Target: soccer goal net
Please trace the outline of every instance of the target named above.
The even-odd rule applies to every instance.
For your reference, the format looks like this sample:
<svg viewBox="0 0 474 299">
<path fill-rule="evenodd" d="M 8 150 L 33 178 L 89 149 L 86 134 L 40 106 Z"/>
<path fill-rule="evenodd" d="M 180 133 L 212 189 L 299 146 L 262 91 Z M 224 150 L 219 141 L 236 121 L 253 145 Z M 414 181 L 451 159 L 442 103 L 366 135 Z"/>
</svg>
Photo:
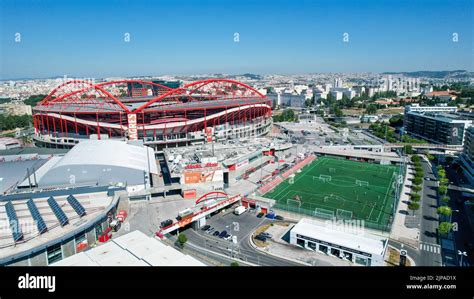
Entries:
<svg viewBox="0 0 474 299">
<path fill-rule="evenodd" d="M 352 219 L 353 214 L 352 211 L 345 210 L 341 209 L 337 209 L 336 214 L 336 218 L 339 220 L 348 220 Z"/>
<path fill-rule="evenodd" d="M 301 207 L 301 200 L 291 199 L 287 199 L 287 206 L 294 207 L 299 207 L 297 208 Z"/>
<path fill-rule="evenodd" d="M 317 180 L 325 182 L 330 182 L 332 178 L 331 176 L 327 175 L 320 175 L 319 177 L 315 177 L 314 175 L 313 179 L 314 180 L 312 181 Z"/>
<path fill-rule="evenodd" d="M 334 217 L 334 212 L 335 211 L 326 209 L 320 208 L 316 208 L 314 212 L 314 216 L 317 217 L 325 219 L 333 219 Z"/>
<path fill-rule="evenodd" d="M 364 186 L 368 187 L 369 186 L 369 182 L 360 180 L 356 180 L 356 185 L 361 186 L 361 187 Z"/>
</svg>

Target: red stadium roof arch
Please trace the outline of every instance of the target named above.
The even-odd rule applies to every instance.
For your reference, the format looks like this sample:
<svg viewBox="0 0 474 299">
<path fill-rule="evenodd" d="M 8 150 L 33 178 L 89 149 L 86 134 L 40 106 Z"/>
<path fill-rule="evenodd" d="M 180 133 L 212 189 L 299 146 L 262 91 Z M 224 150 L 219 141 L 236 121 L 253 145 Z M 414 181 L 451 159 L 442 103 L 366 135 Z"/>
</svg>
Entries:
<svg viewBox="0 0 474 299">
<path fill-rule="evenodd" d="M 200 91 L 200 96 L 207 95 L 212 99 L 214 97 L 223 96 L 240 97 L 266 98 L 267 97 L 250 86 L 241 82 L 229 79 L 210 79 L 195 81 L 175 89 L 153 82 L 141 80 L 131 80 L 120 80 L 103 82 L 95 84 L 85 80 L 70 80 L 54 88 L 37 106 L 46 106 L 58 103 L 73 103 L 79 101 L 86 103 L 93 100 L 98 101 L 105 101 L 109 99 L 119 106 L 125 113 L 139 113 L 154 103 L 158 102 L 170 97 L 182 95 L 186 97 L 191 101 L 197 100 L 192 95 L 197 96 Z M 163 94 L 149 99 L 146 103 L 132 110 L 123 103 L 120 98 L 105 89 L 106 86 L 122 83 L 139 83 L 145 85 L 150 85 L 160 87 L 167 91 Z M 98 93 L 96 96 L 90 96 L 88 99 L 83 97 L 92 90 Z M 243 95 L 236 95 L 239 91 Z"/>
</svg>

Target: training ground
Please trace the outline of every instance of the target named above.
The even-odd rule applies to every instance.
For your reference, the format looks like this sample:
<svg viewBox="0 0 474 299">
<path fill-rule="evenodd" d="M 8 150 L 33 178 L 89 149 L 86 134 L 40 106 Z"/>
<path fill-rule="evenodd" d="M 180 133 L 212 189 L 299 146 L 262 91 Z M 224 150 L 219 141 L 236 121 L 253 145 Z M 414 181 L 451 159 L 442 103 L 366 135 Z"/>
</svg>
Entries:
<svg viewBox="0 0 474 299">
<path fill-rule="evenodd" d="M 262 196 L 276 200 L 275 208 L 284 210 L 328 219 L 359 220 L 363 220 L 368 227 L 388 231 L 394 214 L 394 207 L 398 195 L 400 166 L 384 165 L 326 157 L 319 157 L 318 159 L 302 168 L 300 173 L 295 173 L 294 177 L 286 180 Z"/>
</svg>

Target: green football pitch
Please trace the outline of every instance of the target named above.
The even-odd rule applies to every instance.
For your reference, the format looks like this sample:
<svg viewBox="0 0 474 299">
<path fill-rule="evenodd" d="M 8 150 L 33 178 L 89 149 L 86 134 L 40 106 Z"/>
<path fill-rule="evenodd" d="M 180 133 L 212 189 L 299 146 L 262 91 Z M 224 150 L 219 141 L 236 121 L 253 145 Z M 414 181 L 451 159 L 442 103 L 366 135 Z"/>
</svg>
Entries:
<svg viewBox="0 0 474 299">
<path fill-rule="evenodd" d="M 276 208 L 327 218 L 363 220 L 376 226 L 386 228 L 389 224 L 393 215 L 399 168 L 393 165 L 384 165 L 347 160 L 329 157 L 321 157 L 302 168 L 300 173 L 295 173 L 294 177 L 286 180 L 263 196 L 277 201 Z"/>
</svg>

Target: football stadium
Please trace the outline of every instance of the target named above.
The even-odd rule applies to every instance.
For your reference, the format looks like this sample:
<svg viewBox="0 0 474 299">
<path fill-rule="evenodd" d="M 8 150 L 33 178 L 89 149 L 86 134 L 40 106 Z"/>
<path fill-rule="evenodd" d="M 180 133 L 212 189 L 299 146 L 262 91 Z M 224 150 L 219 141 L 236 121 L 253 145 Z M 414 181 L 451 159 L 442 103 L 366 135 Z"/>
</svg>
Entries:
<svg viewBox="0 0 474 299">
<path fill-rule="evenodd" d="M 61 148 L 70 148 L 84 139 L 116 139 L 143 140 L 148 146 L 158 149 L 172 145 L 179 146 L 201 144 L 211 141 L 257 137 L 268 133 L 272 125 L 272 117 L 271 100 L 255 89 L 241 82 L 225 79 L 208 79 L 191 82 L 181 86 L 181 82 L 129 80 L 108 81 L 97 83 L 79 80 L 74 80 L 63 83 L 53 90 L 32 110 L 35 130 L 35 142 L 37 146 Z"/>
<path fill-rule="evenodd" d="M 399 197 L 399 189 L 401 182 L 399 166 L 391 165 L 385 165 L 341 159 L 332 157 L 320 157 L 307 165 L 263 196 L 276 200 L 275 208 L 326 219 L 351 220 L 363 220 L 367 227 L 387 231 L 390 227 L 393 218 L 396 201 Z"/>
</svg>

